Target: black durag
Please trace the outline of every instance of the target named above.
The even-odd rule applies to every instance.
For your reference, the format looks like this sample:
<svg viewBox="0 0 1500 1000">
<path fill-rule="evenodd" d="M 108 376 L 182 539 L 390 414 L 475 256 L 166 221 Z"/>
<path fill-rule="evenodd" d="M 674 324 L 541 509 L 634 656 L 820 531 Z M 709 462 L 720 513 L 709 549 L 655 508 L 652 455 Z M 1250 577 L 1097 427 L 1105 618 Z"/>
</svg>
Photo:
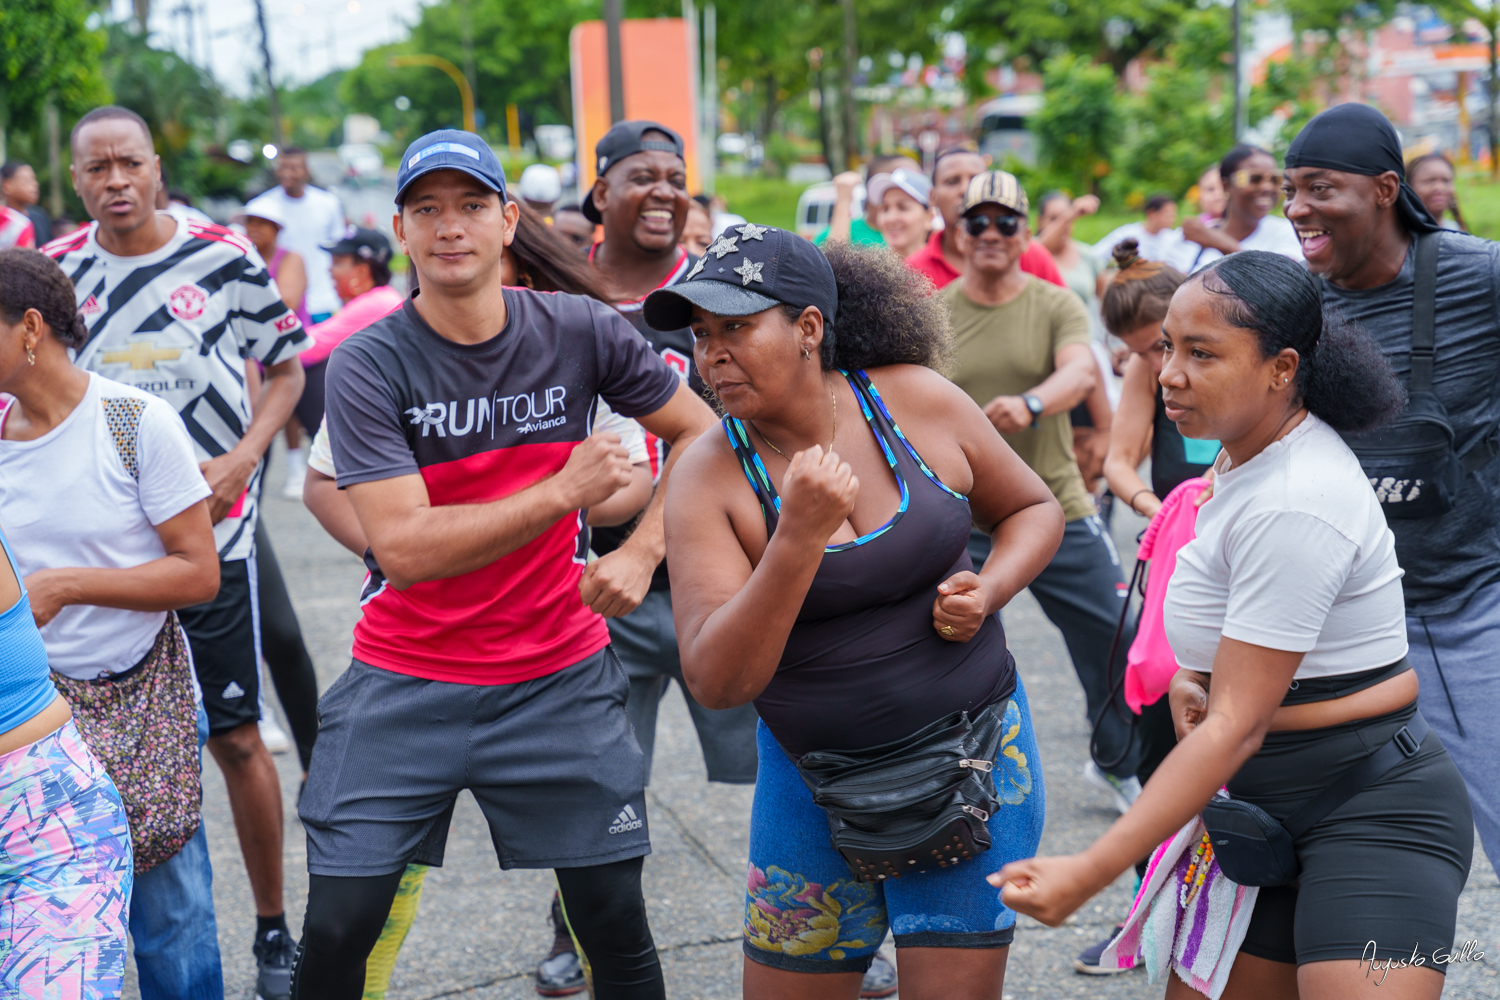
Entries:
<svg viewBox="0 0 1500 1000">
<path fill-rule="evenodd" d="M 1403 226 L 1413 233 L 1436 232 L 1442 230 L 1405 179 L 1405 170 L 1400 139 L 1394 127 L 1384 115 L 1374 108 L 1359 103 L 1345 103 L 1327 109 L 1310 120 L 1291 143 L 1285 158 L 1286 169 L 1306 167 L 1326 169 L 1374 177 L 1392 170 L 1402 179 L 1396 207 Z"/>
</svg>

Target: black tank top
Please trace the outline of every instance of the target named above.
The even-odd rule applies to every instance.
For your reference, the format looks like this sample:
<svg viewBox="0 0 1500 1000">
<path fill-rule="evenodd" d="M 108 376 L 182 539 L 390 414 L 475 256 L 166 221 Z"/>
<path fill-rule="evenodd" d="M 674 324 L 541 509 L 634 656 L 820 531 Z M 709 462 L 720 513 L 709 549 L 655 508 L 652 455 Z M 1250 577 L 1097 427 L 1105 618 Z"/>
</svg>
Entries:
<svg viewBox="0 0 1500 1000">
<path fill-rule="evenodd" d="M 1218 442 L 1184 438 L 1174 422 L 1167 417 L 1164 404 L 1162 387 L 1158 384 L 1156 389 L 1151 454 L 1152 490 L 1159 499 L 1165 499 L 1172 489 L 1189 479 L 1201 476 L 1210 468 L 1219 448 Z"/>
<path fill-rule="evenodd" d="M 967 499 L 942 485 L 897 427 L 866 373 L 843 372 L 899 484 L 901 504 L 889 522 L 852 542 L 828 546 L 788 639 L 776 674 L 754 704 L 780 745 L 795 756 L 822 749 L 857 750 L 899 739 L 956 710 L 976 711 L 1009 697 L 1015 689 L 1015 669 L 998 616 L 989 616 L 969 643 L 953 643 L 938 636 L 931 621 L 937 585 L 956 573 L 974 568 L 966 550 L 972 519 Z M 778 524 L 780 500 L 743 423 L 726 416 L 723 427 L 763 510 L 769 536 Z"/>
</svg>

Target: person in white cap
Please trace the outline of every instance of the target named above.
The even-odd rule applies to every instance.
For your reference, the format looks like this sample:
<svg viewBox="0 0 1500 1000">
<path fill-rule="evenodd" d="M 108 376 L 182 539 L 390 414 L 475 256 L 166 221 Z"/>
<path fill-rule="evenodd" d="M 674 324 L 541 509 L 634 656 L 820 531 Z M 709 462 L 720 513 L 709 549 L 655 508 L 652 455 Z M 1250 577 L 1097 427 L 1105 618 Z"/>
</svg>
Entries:
<svg viewBox="0 0 1500 1000">
<path fill-rule="evenodd" d="M 516 191 L 522 201 L 544 218 L 551 215 L 554 206 L 562 196 L 562 184 L 560 175 L 556 168 L 542 163 L 535 163 L 528 166 L 524 169 L 518 182 Z"/>
<path fill-rule="evenodd" d="M 918 252 L 926 244 L 932 225 L 932 212 L 929 199 L 932 184 L 923 173 L 901 168 L 872 177 L 867 185 L 867 204 L 879 207 L 877 226 L 887 246 L 904 259 Z"/>
</svg>

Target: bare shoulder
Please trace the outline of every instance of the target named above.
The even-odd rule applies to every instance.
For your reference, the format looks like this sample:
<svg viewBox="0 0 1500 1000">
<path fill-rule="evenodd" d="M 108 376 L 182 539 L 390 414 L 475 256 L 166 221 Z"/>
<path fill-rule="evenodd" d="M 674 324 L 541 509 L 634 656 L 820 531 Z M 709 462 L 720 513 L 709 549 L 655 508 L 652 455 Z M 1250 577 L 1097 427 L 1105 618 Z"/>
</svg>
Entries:
<svg viewBox="0 0 1500 1000">
<path fill-rule="evenodd" d="M 677 458 L 669 481 L 667 498 L 669 510 L 678 497 L 687 498 L 693 510 L 708 506 L 721 510 L 726 509 L 725 486 L 736 477 L 743 478 L 738 462 L 721 423 L 698 435 Z"/>
<path fill-rule="evenodd" d="M 866 370 L 877 391 L 899 422 L 898 409 L 926 419 L 946 419 L 959 414 L 979 411 L 967 393 L 941 374 L 922 365 L 899 364 Z"/>
</svg>

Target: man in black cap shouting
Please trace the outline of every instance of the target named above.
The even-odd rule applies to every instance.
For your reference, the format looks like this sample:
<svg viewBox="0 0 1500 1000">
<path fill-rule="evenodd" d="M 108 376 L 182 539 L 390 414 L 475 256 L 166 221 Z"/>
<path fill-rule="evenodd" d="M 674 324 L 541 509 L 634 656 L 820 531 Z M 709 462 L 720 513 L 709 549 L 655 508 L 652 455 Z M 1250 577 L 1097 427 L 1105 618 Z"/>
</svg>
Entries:
<svg viewBox="0 0 1500 1000">
<path fill-rule="evenodd" d="M 304 1000 L 356 1000 L 363 994 L 366 963 L 408 863 L 440 864 L 457 793 L 468 787 L 488 819 L 502 868 L 553 868 L 600 1000 L 665 996 L 641 890 L 642 860 L 649 851 L 643 761 L 622 708 L 627 687 L 599 612 L 623 614 L 633 598 L 605 586 L 590 605 L 579 597 L 587 550 L 584 512 L 623 486 L 631 465 L 617 434 L 590 432 L 598 398 L 679 448 L 713 425 L 713 415 L 616 312 L 586 297 L 502 287 L 500 264 L 520 217 L 493 152 L 473 133 L 444 130 L 421 137 L 405 151 L 398 169 L 394 230 L 420 279 L 420 290 L 399 309 L 342 342 L 328 362 L 327 421 L 336 474 L 368 540 L 370 574 L 354 634 L 353 661 L 320 703 L 321 728 L 298 811 L 308 835 L 309 897 L 293 995 Z M 658 500 L 645 513 L 640 544 L 662 537 Z M 639 560 L 653 567 L 663 553 L 656 547 Z"/>
<path fill-rule="evenodd" d="M 1439 228 L 1405 180 L 1400 138 L 1386 117 L 1368 106 L 1343 103 L 1314 117 L 1294 140 L 1286 157 L 1285 214 L 1296 228 L 1310 271 L 1324 278 L 1324 300 L 1372 333 L 1408 387 L 1412 400 L 1402 419 L 1376 436 L 1350 440 L 1384 506 L 1403 570 L 1411 662 L 1420 677 L 1420 707 L 1465 777 L 1483 847 L 1492 863 L 1500 867 L 1500 718 L 1492 708 L 1500 702 L 1500 672 L 1493 667 L 1500 642 L 1500 452 L 1500 244 Z"/>
<path fill-rule="evenodd" d="M 674 131 L 650 121 L 624 121 L 613 126 L 596 147 L 598 178 L 583 203 L 584 214 L 604 226 L 604 240 L 591 249 L 590 258 L 610 289 L 617 308 L 679 375 L 701 389 L 691 364 L 694 337 L 688 328 L 662 332 L 645 326 L 641 304 L 650 292 L 677 284 L 698 260 L 678 244 L 689 206 L 682 141 Z M 755 710 L 751 705 L 715 712 L 698 704 L 683 684 L 665 562 L 642 567 L 632 585 L 640 589 L 640 606 L 626 616 L 608 619 L 612 642 L 632 682 L 627 710 L 646 759 L 649 780 L 658 705 L 668 679 L 677 678 L 699 735 L 710 781 L 751 784 L 756 777 Z M 594 529 L 591 547 L 600 555 L 614 550 L 640 526 Z M 589 602 L 594 579 L 612 570 L 596 562 L 584 574 L 583 597 Z M 667 457 L 663 443 L 648 437 L 654 469 Z M 612 571 L 617 574 L 629 569 L 617 558 Z"/>
</svg>

